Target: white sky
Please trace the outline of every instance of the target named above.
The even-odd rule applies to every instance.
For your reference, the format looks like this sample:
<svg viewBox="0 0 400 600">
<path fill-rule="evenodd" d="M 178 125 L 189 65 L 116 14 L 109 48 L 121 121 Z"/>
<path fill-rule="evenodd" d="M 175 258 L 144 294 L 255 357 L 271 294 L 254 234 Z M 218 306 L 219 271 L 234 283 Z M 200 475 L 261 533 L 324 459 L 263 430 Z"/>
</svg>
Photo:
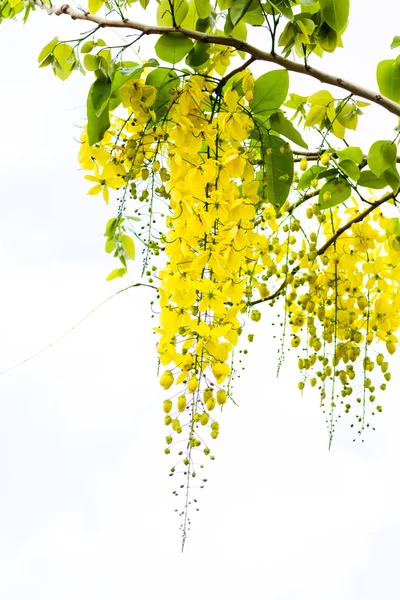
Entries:
<svg viewBox="0 0 400 600">
<path fill-rule="evenodd" d="M 257 334 L 243 375 L 234 388 L 239 407 L 227 406 L 221 419 L 221 435 L 214 445 L 216 461 L 207 465 L 208 488 L 204 489 L 183 556 L 180 552 L 179 520 L 173 511 L 172 480 L 167 476 L 172 459 L 164 456 L 163 394 L 156 377 L 157 360 L 149 304 L 151 292 L 138 288 L 111 301 L 58 344 L 34 360 L 0 377 L 0 597 L 9 600 L 124 600 L 130 598 L 202 599 L 209 598 L 288 600 L 370 600 L 400 597 L 398 572 L 400 523 L 398 459 L 400 451 L 398 389 L 399 356 L 392 360 L 393 381 L 382 400 L 384 411 L 376 420 L 377 431 L 367 434 L 365 443 L 354 443 L 347 423 L 338 430 L 331 453 L 327 451 L 328 436 L 316 394 L 298 395 L 294 358 L 287 361 L 280 379 L 275 379 L 276 353 L 267 316 L 252 330 Z M 0 371 L 53 341 L 105 298 L 124 285 L 124 281 L 106 283 L 105 277 L 115 264 L 103 251 L 105 223 L 116 207 L 107 208 L 99 197 L 86 197 L 87 184 L 76 166 L 78 126 L 83 124 L 85 97 L 92 78 L 77 74 L 65 83 L 56 80 L 49 69 L 36 70 L 39 51 L 52 37 L 71 38 L 84 29 L 82 24 L 37 13 L 26 28 L 9 22 L 1 25 L 0 49 L 2 72 L 0 159 L 0 259 L 3 287 L 0 299 Z M 385 11 L 378 15 L 375 0 L 353 0 L 350 27 L 344 38 L 345 48 L 323 62 L 326 70 L 375 88 L 375 63 L 396 54 L 388 50 L 393 36 L 399 33 L 400 7 L 396 0 L 385 1 Z M 397 120 L 372 107 L 361 120 L 359 137 L 367 148 L 371 141 L 390 137 Z M 292 76 L 291 92 L 307 93 L 324 87 L 316 82 L 301 83 Z"/>
</svg>

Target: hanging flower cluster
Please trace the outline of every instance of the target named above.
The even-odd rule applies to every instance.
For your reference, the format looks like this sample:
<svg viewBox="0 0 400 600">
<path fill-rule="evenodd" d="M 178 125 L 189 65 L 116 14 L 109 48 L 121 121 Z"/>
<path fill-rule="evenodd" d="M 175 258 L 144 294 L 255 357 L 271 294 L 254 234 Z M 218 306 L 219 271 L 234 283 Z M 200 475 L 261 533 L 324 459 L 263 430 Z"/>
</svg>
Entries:
<svg viewBox="0 0 400 600">
<path fill-rule="evenodd" d="M 106 225 L 106 250 L 119 258 L 123 266 L 110 274 L 109 279 L 126 273 L 127 259 L 134 257 L 132 219 L 149 218 L 136 237 L 144 243 L 144 269 L 150 283 L 157 281 L 159 306 L 158 349 L 161 370 L 159 383 L 165 391 L 163 410 L 167 430 L 165 454 L 177 445 L 178 461 L 170 470 L 173 476 L 179 463 L 183 466 L 183 539 L 189 526 L 190 481 L 200 477 L 201 454 L 214 458 L 209 444 L 219 435 L 218 412 L 231 397 L 231 382 L 235 371 L 233 355 L 247 318 L 257 322 L 262 317 L 257 305 L 284 299 L 282 347 L 290 334 L 290 347 L 301 350 L 298 365 L 303 376 L 298 387 L 303 390 L 307 381 L 319 389 L 331 438 L 340 412 L 355 414 L 351 425 L 357 424 L 359 434 L 370 425 L 369 416 L 381 411 L 370 374 L 376 366 L 382 373 L 381 391 L 390 379 L 387 356 L 396 350 L 400 308 L 399 242 L 392 219 L 383 218 L 377 198 L 371 195 L 365 215 L 354 200 L 334 203 L 335 195 L 343 193 L 342 172 L 333 151 L 315 157 L 315 165 L 308 169 L 307 159 L 300 160 L 300 173 L 293 172 L 293 155 L 289 144 L 276 134 L 282 122 L 282 113 L 269 121 L 258 116 L 254 107 L 265 107 L 250 71 L 244 70 L 224 89 L 210 72 L 179 77 L 167 94 L 149 83 L 157 70 L 147 69 L 147 75 L 123 83 L 119 91 L 128 117 L 115 119 L 100 143 L 89 145 L 84 131 L 80 155 L 81 166 L 92 173 L 85 177 L 95 184 L 88 193 L 101 194 L 108 203 L 108 189 L 121 189 L 119 216 Z M 124 216 L 124 208 L 127 199 L 135 200 L 134 218 Z M 161 268 L 158 260 L 150 267 L 152 256 L 166 258 Z M 329 179 L 335 166 L 340 176 Z M 291 202 L 290 190 L 298 196 Z"/>
</svg>

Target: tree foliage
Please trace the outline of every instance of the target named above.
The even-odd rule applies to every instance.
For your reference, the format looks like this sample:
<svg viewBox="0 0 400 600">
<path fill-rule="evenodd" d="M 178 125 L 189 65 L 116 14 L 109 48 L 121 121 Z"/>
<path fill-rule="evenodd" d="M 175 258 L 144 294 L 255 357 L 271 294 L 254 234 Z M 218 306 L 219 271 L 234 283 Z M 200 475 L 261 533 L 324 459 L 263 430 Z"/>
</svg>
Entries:
<svg viewBox="0 0 400 600">
<path fill-rule="evenodd" d="M 219 434 L 219 417 L 224 406 L 232 401 L 232 381 L 237 373 L 234 353 L 250 321 L 259 322 L 263 305 L 283 308 L 281 365 L 286 344 L 298 349 L 299 388 L 318 387 L 331 441 L 339 416 L 346 414 L 358 437 L 374 425 L 374 416 L 382 410 L 380 397 L 390 379 L 389 358 L 397 349 L 400 318 L 400 220 L 383 214 L 383 204 L 397 205 L 399 186 L 396 116 L 400 117 L 400 55 L 380 61 L 376 71 L 379 94 L 311 67 L 312 58 L 341 49 L 350 11 L 350 0 L 160 0 L 139 0 L 150 21 L 144 24 L 129 19 L 135 3 L 125 0 L 89 0 L 87 11 L 35 1 L 4 0 L 0 5 L 0 20 L 22 16 L 24 22 L 39 10 L 71 20 L 71 31 L 80 31 L 73 21 L 84 21 L 89 29 L 71 41 L 54 38 L 45 45 L 38 58 L 39 67 L 49 67 L 63 81 L 79 70 L 92 80 L 87 99 L 87 126 L 82 130 L 79 161 L 91 186 L 88 193 L 116 203 L 116 214 L 105 226 L 105 250 L 119 262 L 106 279 L 124 277 L 139 245 L 143 262 L 143 280 L 157 291 L 153 308 L 159 315 L 157 334 L 161 385 L 167 396 L 162 402 L 167 429 L 165 454 L 177 454 L 170 474 L 179 479 L 174 493 L 181 505 L 183 544 L 189 527 L 193 480 L 204 484 L 202 460 L 214 458 L 210 447 Z M 369 149 L 347 144 L 347 132 L 358 129 L 363 112 L 373 102 L 394 115 L 394 139 L 375 141 Z M 319 89 L 310 96 L 301 96 L 290 88 L 291 71 L 319 80 Z M 154 56 L 137 58 L 143 36 L 154 36 Z M 255 28 L 264 32 L 265 45 L 261 50 L 247 42 Z M 265 73 L 255 79 L 251 69 L 256 60 L 264 63 Z M 126 38 L 116 44 L 112 33 L 119 28 Z M 392 51 L 400 46 L 400 37 L 393 38 Z M 308 140 L 318 140 L 316 148 L 308 148 Z"/>
</svg>

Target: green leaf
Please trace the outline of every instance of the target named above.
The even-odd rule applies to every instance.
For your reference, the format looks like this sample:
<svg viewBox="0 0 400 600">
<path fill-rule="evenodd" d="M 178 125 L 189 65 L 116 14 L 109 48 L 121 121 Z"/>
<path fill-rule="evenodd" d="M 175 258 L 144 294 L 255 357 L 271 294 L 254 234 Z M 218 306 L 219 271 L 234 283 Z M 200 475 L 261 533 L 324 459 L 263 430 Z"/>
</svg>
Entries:
<svg viewBox="0 0 400 600">
<path fill-rule="evenodd" d="M 96 43 L 94 40 L 90 40 L 86 42 L 81 46 L 80 51 L 83 54 L 90 53 L 96 45 Z"/>
<path fill-rule="evenodd" d="M 187 56 L 186 59 L 186 64 L 196 69 L 203 65 L 209 60 L 210 56 L 207 51 L 210 47 L 210 44 L 199 41 L 200 42 L 196 42 L 193 48 Z"/>
<path fill-rule="evenodd" d="M 109 99 L 111 94 L 111 80 L 105 81 L 98 79 L 92 85 L 90 90 L 91 102 L 95 114 L 98 118 L 104 110 L 108 104 Z"/>
<path fill-rule="evenodd" d="M 386 170 L 383 174 L 383 178 L 384 177 L 388 185 L 392 188 L 393 192 L 397 193 L 399 188 L 399 176 L 398 172 L 396 168 Z"/>
<path fill-rule="evenodd" d="M 113 237 L 118 223 L 123 221 L 123 219 L 120 219 L 116 217 L 112 217 L 114 218 L 109 219 L 106 225 L 106 229 L 104 235 L 111 238 Z"/>
<path fill-rule="evenodd" d="M 87 114 L 88 122 L 87 129 L 89 145 L 92 146 L 102 140 L 106 131 L 110 128 L 109 111 L 108 101 L 100 114 L 96 114 L 96 111 L 92 103 L 92 90 L 98 80 L 95 81 L 91 87 L 87 100 Z"/>
<path fill-rule="evenodd" d="M 55 74 L 63 81 L 67 79 L 71 74 L 76 62 L 74 50 L 70 45 L 62 43 L 57 45 L 53 50 L 53 54 L 55 61 L 53 61 L 53 66 Z"/>
<path fill-rule="evenodd" d="M 341 178 L 335 181 L 328 181 L 321 189 L 319 193 L 319 199 L 318 204 L 321 209 L 327 209 L 342 203 L 346 201 L 350 197 L 351 193 L 351 188 L 347 181 Z M 330 199 L 326 200 L 323 198 L 326 193 L 330 193 Z"/>
<path fill-rule="evenodd" d="M 252 0 L 233 0 L 232 5 L 229 11 L 230 18 L 234 26 L 236 26 L 248 10 L 251 4 L 252 4 Z"/>
<path fill-rule="evenodd" d="M 55 47 L 58 43 L 59 41 L 58 37 L 55 37 L 43 48 L 38 57 L 38 62 L 40 63 L 50 55 L 52 54 Z"/>
<path fill-rule="evenodd" d="M 395 144 L 389 141 L 375 141 L 372 145 L 369 151 L 367 159 L 368 165 L 372 172 L 379 178 L 387 169 L 395 168 L 396 163 L 397 153 Z"/>
<path fill-rule="evenodd" d="M 265 20 L 263 15 L 261 6 L 258 6 L 256 9 L 246 12 L 242 20 L 246 23 L 255 26 L 259 26 L 264 24 L 264 20 Z"/>
<path fill-rule="evenodd" d="M 88 0 L 88 6 L 89 12 L 93 15 L 101 9 L 104 3 L 104 0 Z"/>
<path fill-rule="evenodd" d="M 200 19 L 206 19 L 210 16 L 211 12 L 210 0 L 195 0 L 195 4 L 197 12 L 198 15 Z"/>
<path fill-rule="evenodd" d="M 294 164 L 293 155 L 288 144 L 281 138 L 267 134 L 263 138 L 263 151 L 265 163 L 265 170 L 266 174 L 265 178 L 267 199 L 274 207 L 277 212 L 288 197 L 293 179 L 294 169 Z"/>
<path fill-rule="evenodd" d="M 250 105 L 251 112 L 258 114 L 274 109 L 278 109 L 283 103 L 287 96 L 289 84 L 289 76 L 287 70 L 274 70 L 266 73 L 260 77 L 255 81 L 253 99 Z"/>
<path fill-rule="evenodd" d="M 155 50 L 157 55 L 160 59 L 173 64 L 179 63 L 191 50 L 193 47 L 193 42 L 180 33 L 169 33 L 167 34 L 163 34 L 158 40 L 155 45 Z"/>
<path fill-rule="evenodd" d="M 359 165 L 363 160 L 363 153 L 361 149 L 362 148 L 350 146 L 344 149 L 336 151 L 337 156 L 341 160 L 350 160 Z"/>
<path fill-rule="evenodd" d="M 381 94 L 396 102 L 400 102 L 400 65 L 398 65 L 397 61 L 389 59 L 380 62 L 377 67 L 377 83 Z"/>
<path fill-rule="evenodd" d="M 281 112 L 277 112 L 270 117 L 271 128 L 278 133 L 289 139 L 301 147 L 308 148 L 308 146 L 297 129 L 293 126 L 292 122 L 287 119 Z"/>
<path fill-rule="evenodd" d="M 112 253 L 116 246 L 116 243 L 114 239 L 107 239 L 106 243 L 105 244 L 105 250 L 108 254 Z"/>
<path fill-rule="evenodd" d="M 320 5 L 322 12 L 322 16 L 324 20 L 332 29 L 338 33 L 341 33 L 344 29 L 348 21 L 350 4 L 349 0 L 319 0 Z"/>
<path fill-rule="evenodd" d="M 170 91 L 176 87 L 179 79 L 176 73 L 172 68 L 160 67 L 159 68 L 152 70 L 146 78 L 146 84 L 155 87 L 157 90 L 157 96 L 152 108 L 156 113 L 158 118 L 164 115 L 167 110 L 168 104 L 171 98 Z"/>
<path fill-rule="evenodd" d="M 85 68 L 89 71 L 95 71 L 98 69 L 99 65 L 99 58 L 90 54 L 86 54 L 83 60 L 83 64 Z"/>
<path fill-rule="evenodd" d="M 317 37 L 319 44 L 323 50 L 330 53 L 334 52 L 338 44 L 338 36 L 337 32 L 332 29 L 327 23 L 323 23 L 318 31 L 318 37 Z"/>
<path fill-rule="evenodd" d="M 327 170 L 325 168 L 320 166 L 315 165 L 305 171 L 301 177 L 297 185 L 297 189 L 300 191 L 308 189 L 311 185 L 311 182 L 315 179 L 317 179 L 319 174 Z"/>
<path fill-rule="evenodd" d="M 131 237 L 127 235 L 122 235 L 122 242 L 123 248 L 127 256 L 130 260 L 134 260 L 135 256 L 135 246 L 133 241 Z"/>
<path fill-rule="evenodd" d="M 132 80 L 140 79 L 143 72 L 143 65 L 138 65 L 133 62 L 127 63 L 120 63 L 113 77 L 112 86 L 112 93 L 114 93 L 122 87 L 126 83 Z"/>
<path fill-rule="evenodd" d="M 127 270 L 128 269 L 124 267 L 122 268 L 117 268 L 112 271 L 111 272 L 106 278 L 107 281 L 110 281 L 118 277 L 121 277 L 126 274 Z"/>
<path fill-rule="evenodd" d="M 162 0 L 159 5 L 157 11 L 157 25 L 160 26 L 172 27 L 174 25 L 172 17 L 170 4 L 169 0 Z M 171 3 L 173 6 L 175 20 L 175 24 L 178 26 L 182 25 L 182 23 L 187 15 L 189 10 L 189 3 L 185 0 L 172 0 Z"/>
<path fill-rule="evenodd" d="M 386 179 L 383 177 L 378 177 L 371 171 L 367 170 L 363 170 L 357 183 L 359 186 L 364 187 L 375 189 L 382 189 L 388 186 Z"/>
<path fill-rule="evenodd" d="M 394 49 L 400 46 L 400 36 L 395 36 L 393 39 L 393 40 L 390 47 L 392 49 Z"/>
<path fill-rule="evenodd" d="M 340 162 L 339 166 L 344 173 L 351 179 L 357 182 L 360 176 L 360 171 L 358 167 L 352 160 L 347 160 L 347 159 Z"/>
</svg>

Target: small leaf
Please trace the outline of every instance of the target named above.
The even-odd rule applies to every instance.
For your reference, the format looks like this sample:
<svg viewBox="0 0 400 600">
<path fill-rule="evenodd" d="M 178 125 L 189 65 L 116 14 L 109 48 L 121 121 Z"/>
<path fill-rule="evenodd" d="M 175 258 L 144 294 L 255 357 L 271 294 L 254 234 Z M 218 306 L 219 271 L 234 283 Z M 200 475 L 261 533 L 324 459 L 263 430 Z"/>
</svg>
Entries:
<svg viewBox="0 0 400 600">
<path fill-rule="evenodd" d="M 171 4 L 172 4 L 174 13 L 175 21 L 175 25 L 180 26 L 183 22 L 188 13 L 189 9 L 189 3 L 185 0 L 171 0 L 171 2 L 168 0 L 161 0 L 158 7 L 157 12 L 157 25 L 170 27 L 174 26 L 171 10 Z"/>
<path fill-rule="evenodd" d="M 339 166 L 344 173 L 354 181 L 358 181 L 358 180 L 360 176 L 360 171 L 357 165 L 351 160 L 344 160 L 339 163 Z"/>
<path fill-rule="evenodd" d="M 38 57 L 38 62 L 40 63 L 50 55 L 52 54 L 55 47 L 58 43 L 59 41 L 58 37 L 55 37 L 43 48 Z"/>
<path fill-rule="evenodd" d="M 400 67 L 395 60 L 388 59 L 380 62 L 377 67 L 377 83 L 381 94 L 396 102 L 400 102 Z"/>
<path fill-rule="evenodd" d="M 210 47 L 210 43 L 204 43 L 199 41 L 195 43 L 193 48 L 187 56 L 186 59 L 186 64 L 196 69 L 203 65 L 209 60 L 210 56 L 207 51 Z"/>
<path fill-rule="evenodd" d="M 323 19 L 332 29 L 338 33 L 342 32 L 347 24 L 349 15 L 350 4 L 350 0 L 319 0 Z"/>
<path fill-rule="evenodd" d="M 88 0 L 88 4 L 89 12 L 93 15 L 100 10 L 104 3 L 104 1 L 102 0 Z"/>
<path fill-rule="evenodd" d="M 90 53 L 96 45 L 96 43 L 94 40 L 90 40 L 86 42 L 81 46 L 80 51 L 83 54 Z"/>
<path fill-rule="evenodd" d="M 232 22 L 233 26 L 236 26 L 245 14 L 249 8 L 252 3 L 252 0 L 233 0 L 232 5 L 229 11 L 229 15 Z"/>
<path fill-rule="evenodd" d="M 119 222 L 123 220 L 116 217 L 112 217 L 114 218 L 109 219 L 106 225 L 105 236 L 108 237 L 113 237 L 114 235 L 115 230 Z"/>
<path fill-rule="evenodd" d="M 274 207 L 277 212 L 287 199 L 293 181 L 294 167 L 293 155 L 288 144 L 281 138 L 267 134 L 263 138 L 263 146 L 266 174 L 265 178 L 267 199 Z"/>
<path fill-rule="evenodd" d="M 135 248 L 134 243 L 131 237 L 127 235 L 122 235 L 122 244 L 125 251 L 127 255 L 130 260 L 134 260 L 135 256 Z"/>
<path fill-rule="evenodd" d="M 270 117 L 271 128 L 285 137 L 289 139 L 298 145 L 307 149 L 308 146 L 297 129 L 293 125 L 281 112 L 277 112 Z"/>
<path fill-rule="evenodd" d="M 105 81 L 98 79 L 91 85 L 90 93 L 92 106 L 95 113 L 98 118 L 108 104 L 109 99 L 111 94 L 111 80 Z"/>
<path fill-rule="evenodd" d="M 99 65 L 99 58 L 90 54 L 86 54 L 83 60 L 83 64 L 85 68 L 89 71 L 95 71 L 98 69 Z"/>
<path fill-rule="evenodd" d="M 198 15 L 200 19 L 206 19 L 210 16 L 211 12 L 210 0 L 195 0 L 195 4 L 197 12 Z"/>
<path fill-rule="evenodd" d="M 193 42 L 181 33 L 169 33 L 167 34 L 163 34 L 158 40 L 155 45 L 155 50 L 157 55 L 160 59 L 170 63 L 175 64 L 179 62 L 190 52 L 193 47 Z"/>
<path fill-rule="evenodd" d="M 106 253 L 110 254 L 115 249 L 116 245 L 116 243 L 114 239 L 107 239 L 105 246 L 105 249 Z"/>
<path fill-rule="evenodd" d="M 314 165 L 303 173 L 297 185 L 297 189 L 301 191 L 307 189 L 311 186 L 311 182 L 315 179 L 317 179 L 319 174 L 327 170 L 323 167 Z"/>
<path fill-rule="evenodd" d="M 363 160 L 363 153 L 360 147 L 352 147 L 350 146 L 342 150 L 338 150 L 336 153 L 340 160 L 350 160 L 359 165 Z"/>
<path fill-rule="evenodd" d="M 117 268 L 110 272 L 108 276 L 106 278 L 107 281 L 110 281 L 118 277 L 123 277 L 123 275 L 125 275 L 127 271 L 127 268 L 123 267 L 124 268 Z"/>
<path fill-rule="evenodd" d="M 397 153 L 395 144 L 389 141 L 375 141 L 372 145 L 369 151 L 367 159 L 368 165 L 372 172 L 378 177 L 382 175 L 384 171 L 391 168 L 395 168 Z"/>
<path fill-rule="evenodd" d="M 278 109 L 283 103 L 287 97 L 289 84 L 289 76 L 287 70 L 274 70 L 266 73 L 256 80 L 254 86 L 254 93 L 252 102 L 250 104 L 250 108 L 255 114 L 268 112 L 273 109 Z"/>
<path fill-rule="evenodd" d="M 94 83 L 89 92 L 87 100 L 87 114 L 88 122 L 87 129 L 89 146 L 91 146 L 97 143 L 103 139 L 104 135 L 110 126 L 108 102 L 100 114 L 96 114 L 95 110 L 92 103 L 91 93 Z"/>
<path fill-rule="evenodd" d="M 385 177 L 378 177 L 371 171 L 367 170 L 363 170 L 357 183 L 360 186 L 375 189 L 382 189 L 387 187 L 387 183 Z"/>
<path fill-rule="evenodd" d="M 325 184 L 321 189 L 319 193 L 319 199 L 318 204 L 321 209 L 327 209 L 340 204 L 346 201 L 350 197 L 351 193 L 351 188 L 347 181 L 341 178 L 335 181 L 337 182 L 330 181 Z M 328 200 L 324 199 L 324 195 L 329 193 L 330 197 Z"/>
<path fill-rule="evenodd" d="M 394 49 L 400 46 L 400 36 L 395 36 L 393 39 L 393 40 L 390 47 L 392 49 Z"/>
</svg>

